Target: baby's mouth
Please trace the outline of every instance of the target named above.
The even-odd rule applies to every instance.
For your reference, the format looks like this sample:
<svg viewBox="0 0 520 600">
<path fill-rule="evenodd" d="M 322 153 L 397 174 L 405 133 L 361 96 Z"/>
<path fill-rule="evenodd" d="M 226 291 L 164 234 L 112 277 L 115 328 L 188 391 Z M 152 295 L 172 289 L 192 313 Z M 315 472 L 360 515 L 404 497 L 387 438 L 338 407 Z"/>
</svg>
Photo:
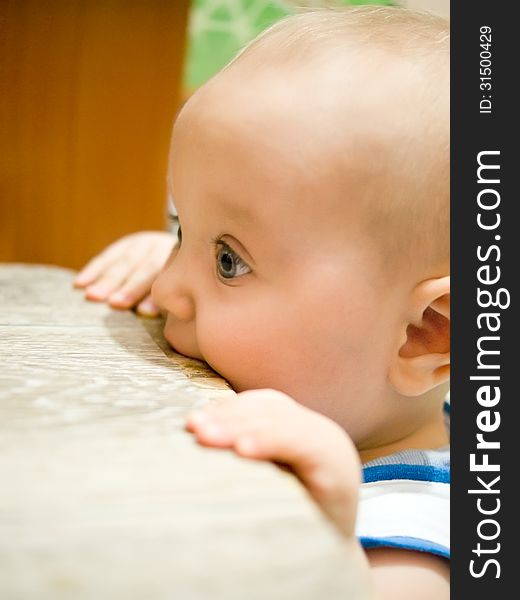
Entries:
<svg viewBox="0 0 520 600">
<path fill-rule="evenodd" d="M 169 324 L 167 320 L 163 333 L 166 340 L 173 351 L 186 357 L 195 359 L 206 362 L 204 358 L 194 343 L 192 344 L 188 341 L 183 339 L 172 331 L 171 324 Z"/>
</svg>

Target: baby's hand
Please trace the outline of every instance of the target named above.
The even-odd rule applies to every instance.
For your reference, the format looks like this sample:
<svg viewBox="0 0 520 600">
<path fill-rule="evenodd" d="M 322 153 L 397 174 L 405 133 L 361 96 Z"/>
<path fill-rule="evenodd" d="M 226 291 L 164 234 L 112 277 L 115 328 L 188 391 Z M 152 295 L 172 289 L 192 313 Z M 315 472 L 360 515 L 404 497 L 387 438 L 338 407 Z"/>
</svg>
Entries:
<svg viewBox="0 0 520 600">
<path fill-rule="evenodd" d="M 353 537 L 361 470 L 359 458 L 353 443 L 344 430 L 332 420 L 301 405 L 283 393 L 268 389 L 242 392 L 235 397 L 214 402 L 188 416 L 186 426 L 189 431 L 193 432 L 200 443 L 209 446 L 234 449 L 237 454 L 249 458 L 276 461 L 290 466 L 325 513 L 346 537 Z"/>
<path fill-rule="evenodd" d="M 130 308 L 137 305 L 137 312 L 149 316 L 157 316 L 160 311 L 150 297 L 151 285 L 168 258 L 176 241 L 176 237 L 170 233 L 154 231 L 130 234 L 116 241 L 94 258 L 80 271 L 74 282 L 75 287 L 86 288 L 86 296 L 88 300 L 107 301 L 112 306 L 118 308 Z"/>
</svg>

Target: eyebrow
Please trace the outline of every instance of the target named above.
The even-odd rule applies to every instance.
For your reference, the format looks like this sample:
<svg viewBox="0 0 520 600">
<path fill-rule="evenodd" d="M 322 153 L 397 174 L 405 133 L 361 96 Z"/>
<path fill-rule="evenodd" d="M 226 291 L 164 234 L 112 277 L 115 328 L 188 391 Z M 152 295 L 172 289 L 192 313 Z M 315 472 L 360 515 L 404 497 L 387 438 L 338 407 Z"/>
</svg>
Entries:
<svg viewBox="0 0 520 600">
<path fill-rule="evenodd" d="M 221 199 L 222 210 L 223 209 L 227 215 L 228 214 L 235 218 L 246 221 L 254 222 L 258 223 L 260 221 L 259 217 L 258 212 L 253 210 L 250 206 L 243 206 L 233 203 L 226 199 Z"/>
</svg>

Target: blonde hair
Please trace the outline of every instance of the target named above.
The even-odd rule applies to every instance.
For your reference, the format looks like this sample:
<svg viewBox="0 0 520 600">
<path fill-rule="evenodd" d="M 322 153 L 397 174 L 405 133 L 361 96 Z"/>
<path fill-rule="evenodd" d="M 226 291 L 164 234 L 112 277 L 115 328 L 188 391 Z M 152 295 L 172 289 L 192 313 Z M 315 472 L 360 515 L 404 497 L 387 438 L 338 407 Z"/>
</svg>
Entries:
<svg viewBox="0 0 520 600">
<path fill-rule="evenodd" d="M 300 13 L 288 16 L 273 24 L 245 46 L 229 64 L 249 53 L 278 44 L 278 50 L 303 49 L 315 52 L 317 43 L 322 47 L 330 42 L 336 49 L 338 40 L 348 44 L 354 43 L 360 50 L 375 48 L 417 52 L 434 50 L 449 43 L 449 24 L 446 19 L 423 11 L 414 11 L 398 7 L 365 5 L 355 7 L 301 8 Z"/>
<path fill-rule="evenodd" d="M 419 124 L 413 135 L 407 132 L 400 146 L 391 150 L 398 157 L 389 164 L 389 172 L 384 175 L 393 189 L 385 201 L 376 201 L 371 197 L 367 224 L 373 237 L 379 241 L 385 265 L 416 266 L 421 269 L 435 269 L 449 261 L 449 23 L 443 18 L 424 12 L 385 6 L 360 6 L 305 10 L 301 13 L 284 18 L 262 33 L 245 47 L 225 69 L 242 62 L 251 63 L 253 67 L 268 68 L 281 64 L 289 66 L 298 65 L 308 68 L 348 56 L 349 64 L 358 59 L 367 65 L 367 77 L 371 76 L 370 65 L 406 64 L 414 77 L 402 83 L 403 97 L 412 89 L 416 106 L 411 107 Z M 411 104 L 408 100 L 404 105 L 409 109 Z"/>
</svg>

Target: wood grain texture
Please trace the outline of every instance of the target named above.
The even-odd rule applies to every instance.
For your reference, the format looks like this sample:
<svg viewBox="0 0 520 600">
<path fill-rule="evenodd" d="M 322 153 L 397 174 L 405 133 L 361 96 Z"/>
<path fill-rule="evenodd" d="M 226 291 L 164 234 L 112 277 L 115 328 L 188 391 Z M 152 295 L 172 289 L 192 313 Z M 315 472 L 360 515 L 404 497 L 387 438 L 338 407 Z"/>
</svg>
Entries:
<svg viewBox="0 0 520 600">
<path fill-rule="evenodd" d="M 0 598 L 7 600 L 192 599 L 275 599 L 358 598 L 355 574 L 349 568 L 349 551 L 327 523 L 294 477 L 270 464 L 239 459 L 230 452 L 201 448 L 183 428 L 183 414 L 190 408 L 230 392 L 226 384 L 202 364 L 162 350 L 161 320 L 141 321 L 132 312 L 113 311 L 103 304 L 87 303 L 80 292 L 72 289 L 72 271 L 46 267 L 19 266 L 0 266 Z"/>
</svg>

